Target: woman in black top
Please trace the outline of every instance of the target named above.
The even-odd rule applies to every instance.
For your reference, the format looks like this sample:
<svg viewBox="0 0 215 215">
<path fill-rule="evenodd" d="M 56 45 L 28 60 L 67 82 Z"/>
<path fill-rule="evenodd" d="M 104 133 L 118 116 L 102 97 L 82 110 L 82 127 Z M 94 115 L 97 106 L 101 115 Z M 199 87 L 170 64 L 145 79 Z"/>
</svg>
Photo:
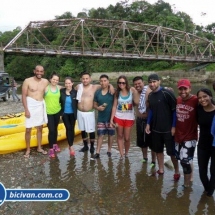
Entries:
<svg viewBox="0 0 215 215">
<path fill-rule="evenodd" d="M 206 192 L 207 196 L 212 196 L 214 192 L 215 188 L 215 147 L 212 146 L 213 141 L 213 137 L 211 133 L 211 127 L 213 118 L 215 114 L 215 107 L 214 103 L 212 99 L 212 94 L 210 90 L 206 88 L 201 88 L 197 93 L 199 104 L 197 112 L 198 115 L 197 118 L 200 130 L 198 145 L 197 150 L 198 148 L 198 161 L 200 178 Z M 208 170 L 209 160 L 211 160 L 210 165 L 210 177 L 208 177 Z"/>
<path fill-rule="evenodd" d="M 77 92 L 74 88 L 72 79 L 70 77 L 66 77 L 68 78 L 65 78 L 65 88 L 61 89 L 60 92 L 60 101 L 61 105 L 62 119 L 66 128 L 66 132 L 67 140 L 69 145 L 70 155 L 74 156 L 75 154 L 74 147 L 73 149 L 74 134 L 75 124 L 77 117 L 77 103 L 76 96 Z"/>
</svg>

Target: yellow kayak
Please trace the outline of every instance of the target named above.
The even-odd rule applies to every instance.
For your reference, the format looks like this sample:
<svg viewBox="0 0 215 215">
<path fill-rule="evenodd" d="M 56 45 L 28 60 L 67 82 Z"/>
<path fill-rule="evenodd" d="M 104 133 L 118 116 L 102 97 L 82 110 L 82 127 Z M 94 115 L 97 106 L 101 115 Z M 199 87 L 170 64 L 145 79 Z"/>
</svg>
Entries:
<svg viewBox="0 0 215 215">
<path fill-rule="evenodd" d="M 16 118 L 23 118 L 24 120 L 24 112 L 20 113 L 12 114 L 7 114 L 3 116 L 0 117 L 0 125 L 3 124 L 8 120 Z"/>
<path fill-rule="evenodd" d="M 21 150 L 26 149 L 25 136 L 25 132 L 20 132 L 22 133 L 17 133 L 9 135 L 1 136 L 0 139 L 0 154 L 5 154 Z M 66 139 L 66 131 L 65 127 L 63 123 L 60 123 L 58 126 L 58 137 L 57 139 L 58 141 Z M 44 129 L 43 127 L 42 141 L 42 145 L 48 144 L 48 129 L 46 126 Z M 32 147 L 36 147 L 37 145 L 37 141 L 36 130 L 34 129 L 31 134 L 31 142 L 30 146 Z M 75 135 L 81 134 L 80 133 L 80 129 L 79 131 L 78 126 L 76 122 L 75 131 Z"/>
<path fill-rule="evenodd" d="M 24 132 L 25 130 L 25 118 L 23 117 L 19 118 L 15 118 L 9 119 L 4 122 L 4 125 L 2 122 L 0 125 L 0 136 L 7 135 L 15 133 Z"/>
<path fill-rule="evenodd" d="M 6 135 L 14 134 L 16 133 L 25 132 L 25 118 L 24 113 L 19 113 L 15 114 L 10 114 L 3 116 L 5 117 L 9 115 L 14 115 L 14 117 L 2 119 L 0 119 L 0 137 Z M 45 127 L 48 125 L 44 124 L 43 127 Z M 33 129 L 34 131 L 34 128 Z"/>
</svg>

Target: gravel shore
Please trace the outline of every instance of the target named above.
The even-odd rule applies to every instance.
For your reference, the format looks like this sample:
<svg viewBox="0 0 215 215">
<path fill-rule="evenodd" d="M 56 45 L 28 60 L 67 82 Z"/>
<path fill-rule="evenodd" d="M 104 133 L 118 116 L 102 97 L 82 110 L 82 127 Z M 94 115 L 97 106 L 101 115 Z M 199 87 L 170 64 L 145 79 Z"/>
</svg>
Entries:
<svg viewBox="0 0 215 215">
<path fill-rule="evenodd" d="M 165 165 L 165 175 L 160 175 L 156 174 L 157 168 L 157 163 L 155 168 L 150 168 L 150 162 L 146 163 L 142 163 L 142 152 L 136 146 L 136 133 L 134 129 L 132 133 L 131 145 L 128 158 L 120 159 L 119 152 L 115 141 L 112 148 L 112 155 L 110 159 L 107 155 L 107 144 L 108 140 L 105 136 L 101 151 L 99 160 L 92 160 L 90 152 L 79 152 L 83 145 L 81 135 L 76 136 L 74 141 L 75 157 L 70 157 L 67 140 L 58 143 L 62 151 L 57 153 L 54 159 L 37 152 L 36 147 L 31 148 L 31 154 L 29 160 L 23 157 L 25 150 L 7 154 L 0 154 L 0 182 L 8 189 L 67 189 L 71 195 L 67 201 L 30 201 L 26 202 L 20 201 L 6 201 L 0 207 L 0 215 L 46 215 L 50 214 L 55 215 L 81 215 L 85 214 L 100 215 L 155 214 L 204 214 L 215 214 L 215 209 L 214 196 L 209 198 L 203 193 L 204 189 L 199 178 L 196 152 L 193 160 L 194 168 L 194 180 L 189 188 L 183 189 L 183 174 L 178 182 L 171 180 L 174 173 L 169 166 Z M 0 116 L 7 114 L 23 112 L 22 102 L 13 102 L 11 97 L 7 102 L 0 101 Z M 42 147 L 48 151 L 48 145 Z M 151 161 L 150 152 L 148 153 L 149 161 Z M 165 160 L 170 159 L 165 154 Z"/>
<path fill-rule="evenodd" d="M 6 115 L 7 114 L 11 114 L 23 112 L 24 110 L 22 103 L 23 102 L 13 102 L 11 97 L 9 100 L 5 102 L 2 100 L 0 100 L 0 116 Z"/>
</svg>

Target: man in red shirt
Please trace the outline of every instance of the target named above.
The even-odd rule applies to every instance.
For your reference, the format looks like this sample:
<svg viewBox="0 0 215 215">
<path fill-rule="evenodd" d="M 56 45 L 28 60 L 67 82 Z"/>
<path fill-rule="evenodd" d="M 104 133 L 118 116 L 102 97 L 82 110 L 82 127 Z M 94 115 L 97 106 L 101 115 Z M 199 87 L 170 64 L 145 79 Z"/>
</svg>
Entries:
<svg viewBox="0 0 215 215">
<path fill-rule="evenodd" d="M 197 110 L 198 100 L 196 96 L 191 94 L 191 85 L 189 79 L 182 79 L 178 81 L 178 91 L 179 97 L 177 98 L 176 113 L 177 118 L 176 122 L 175 141 L 176 158 L 179 160 L 183 169 L 184 177 L 184 187 L 188 187 L 192 178 L 192 162 L 197 141 L 198 136 L 197 129 L 198 124 L 197 123 Z M 178 178 L 179 179 L 180 175 Z"/>
</svg>

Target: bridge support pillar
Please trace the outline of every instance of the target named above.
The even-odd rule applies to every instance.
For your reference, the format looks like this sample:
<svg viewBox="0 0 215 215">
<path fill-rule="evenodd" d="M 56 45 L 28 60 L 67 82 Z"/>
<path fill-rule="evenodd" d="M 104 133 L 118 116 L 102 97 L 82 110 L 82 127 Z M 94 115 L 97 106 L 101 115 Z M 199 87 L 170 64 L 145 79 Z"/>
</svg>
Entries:
<svg viewBox="0 0 215 215">
<path fill-rule="evenodd" d="M 0 71 L 4 71 L 4 54 L 2 50 L 1 49 L 0 47 Z"/>
</svg>

